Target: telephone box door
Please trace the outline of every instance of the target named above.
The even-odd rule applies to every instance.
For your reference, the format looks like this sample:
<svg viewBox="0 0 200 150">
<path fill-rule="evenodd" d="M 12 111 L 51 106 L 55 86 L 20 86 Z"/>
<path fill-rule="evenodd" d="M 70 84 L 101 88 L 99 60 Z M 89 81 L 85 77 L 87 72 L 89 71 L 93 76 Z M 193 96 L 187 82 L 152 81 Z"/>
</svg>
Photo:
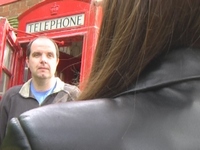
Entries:
<svg viewBox="0 0 200 150">
<path fill-rule="evenodd" d="M 23 55 L 22 50 L 18 42 L 15 34 L 11 27 L 6 18 L 2 17 L 0 17 L 0 100 L 2 96 L 7 89 L 15 85 L 17 85 L 23 83 L 24 61 L 22 55 Z"/>
</svg>

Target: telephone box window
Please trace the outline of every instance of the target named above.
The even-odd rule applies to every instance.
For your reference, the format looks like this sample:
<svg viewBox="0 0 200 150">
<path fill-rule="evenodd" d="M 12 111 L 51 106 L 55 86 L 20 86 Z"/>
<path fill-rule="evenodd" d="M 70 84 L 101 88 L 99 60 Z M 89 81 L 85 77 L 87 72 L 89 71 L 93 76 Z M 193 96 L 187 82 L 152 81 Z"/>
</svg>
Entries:
<svg viewBox="0 0 200 150">
<path fill-rule="evenodd" d="M 59 51 L 63 53 L 67 54 L 74 57 L 80 57 L 82 53 L 82 49 L 83 43 L 81 42 L 72 42 L 70 46 L 65 46 L 59 47 Z"/>
<path fill-rule="evenodd" d="M 30 79 L 29 70 L 27 66 L 27 64 L 25 64 L 24 72 L 24 76 L 23 81 L 24 83 Z"/>
<path fill-rule="evenodd" d="M 7 43 L 6 44 L 6 45 L 4 53 L 4 59 L 3 66 L 9 70 L 11 69 L 11 61 L 13 54 L 13 52 L 10 45 Z"/>
<path fill-rule="evenodd" d="M 9 82 L 9 76 L 5 73 L 3 71 L 2 76 L 2 78 L 0 80 L 0 96 L 2 96 L 4 92 L 5 92 Z"/>
</svg>

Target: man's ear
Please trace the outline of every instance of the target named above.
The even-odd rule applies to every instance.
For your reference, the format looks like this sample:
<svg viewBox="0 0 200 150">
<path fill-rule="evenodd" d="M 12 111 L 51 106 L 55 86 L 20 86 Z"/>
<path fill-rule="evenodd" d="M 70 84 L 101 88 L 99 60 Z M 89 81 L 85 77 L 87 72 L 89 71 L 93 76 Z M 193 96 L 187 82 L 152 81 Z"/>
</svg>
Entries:
<svg viewBox="0 0 200 150">
<path fill-rule="evenodd" d="M 59 57 L 57 60 L 57 64 L 55 65 L 58 65 L 59 61 Z"/>
</svg>

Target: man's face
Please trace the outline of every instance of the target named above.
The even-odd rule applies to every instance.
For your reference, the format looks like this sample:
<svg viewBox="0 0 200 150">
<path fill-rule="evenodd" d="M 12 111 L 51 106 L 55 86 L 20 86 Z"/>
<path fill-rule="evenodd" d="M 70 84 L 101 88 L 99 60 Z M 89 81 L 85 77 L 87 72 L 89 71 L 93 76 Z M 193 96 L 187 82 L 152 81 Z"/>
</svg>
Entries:
<svg viewBox="0 0 200 150">
<path fill-rule="evenodd" d="M 31 46 L 31 50 L 29 58 L 26 58 L 26 62 L 31 72 L 32 76 L 32 78 L 46 79 L 54 77 L 59 60 L 56 55 L 56 49 L 54 44 L 49 39 L 43 38 L 39 38 L 34 41 Z"/>
</svg>

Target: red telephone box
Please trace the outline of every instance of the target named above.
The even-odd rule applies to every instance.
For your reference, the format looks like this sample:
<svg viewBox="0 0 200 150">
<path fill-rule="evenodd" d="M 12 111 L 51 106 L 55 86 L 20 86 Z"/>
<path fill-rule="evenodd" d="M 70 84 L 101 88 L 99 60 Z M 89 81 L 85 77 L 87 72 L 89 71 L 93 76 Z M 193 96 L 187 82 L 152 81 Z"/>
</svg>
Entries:
<svg viewBox="0 0 200 150">
<path fill-rule="evenodd" d="M 22 54 L 22 49 L 19 44 L 16 37 L 15 33 L 10 29 L 12 29 L 9 24 L 6 18 L 2 17 L 0 17 L 0 99 L 4 92 L 10 87 L 21 83 L 23 79 L 23 74 L 20 74 L 24 71 L 23 64 L 24 64 Z"/>
<path fill-rule="evenodd" d="M 12 64 L 13 62 L 13 75 L 3 64 L 3 57 L 2 53 L 5 46 L 3 43 L 0 48 L 0 53 L 2 57 L 0 59 L 0 68 L 2 68 L 2 72 L 0 69 L 0 76 L 2 73 L 2 79 L 6 72 L 10 76 L 14 75 L 12 80 L 12 84 L 8 84 L 11 86 L 23 83 L 25 78 L 27 81 L 27 69 L 25 66 L 25 57 L 26 47 L 29 42 L 35 37 L 41 35 L 45 35 L 63 44 L 58 44 L 60 51 L 60 61 L 58 65 L 56 74 L 64 81 L 71 84 L 75 84 L 83 81 L 87 78 L 90 71 L 97 40 L 100 25 L 102 16 L 102 9 L 100 4 L 99 4 L 101 0 L 91 1 L 93 0 L 47 0 L 38 4 L 26 11 L 18 17 L 19 23 L 17 34 L 17 40 L 15 40 L 20 42 L 20 46 L 16 45 L 13 49 L 13 43 L 11 47 L 16 54 L 11 60 L 11 55 L 9 55 Z M 8 31 L 4 31 L 14 34 L 13 31 L 10 31 L 9 27 L 4 27 Z M 1 38 L 5 41 L 5 35 L 9 35 L 6 33 L 3 34 Z M 7 22 L 4 26 L 9 26 Z M 6 82 L 5 80 L 0 82 Z M 19 68 L 20 70 L 20 76 L 19 73 Z M 19 59 L 20 61 L 16 60 Z"/>
</svg>

